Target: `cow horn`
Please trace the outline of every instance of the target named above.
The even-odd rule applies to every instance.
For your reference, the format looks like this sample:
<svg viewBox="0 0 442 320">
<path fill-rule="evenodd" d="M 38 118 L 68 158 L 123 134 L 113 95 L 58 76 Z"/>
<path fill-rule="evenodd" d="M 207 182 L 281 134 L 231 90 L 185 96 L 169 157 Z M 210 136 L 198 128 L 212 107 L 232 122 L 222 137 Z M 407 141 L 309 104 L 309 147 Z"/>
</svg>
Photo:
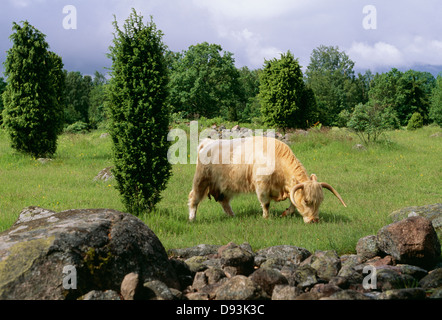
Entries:
<svg viewBox="0 0 442 320">
<path fill-rule="evenodd" d="M 295 204 L 296 206 L 295 202 L 295 200 L 294 196 L 296 191 L 300 189 L 303 189 L 304 187 L 304 183 L 300 183 L 300 184 L 295 185 L 291 191 L 290 192 L 290 199 L 294 206 Z"/>
<path fill-rule="evenodd" d="M 322 182 L 320 183 L 322 187 L 327 189 L 331 191 L 341 202 L 344 206 L 344 207 L 348 207 L 347 206 L 340 195 L 339 194 L 332 186 L 326 183 Z"/>
</svg>

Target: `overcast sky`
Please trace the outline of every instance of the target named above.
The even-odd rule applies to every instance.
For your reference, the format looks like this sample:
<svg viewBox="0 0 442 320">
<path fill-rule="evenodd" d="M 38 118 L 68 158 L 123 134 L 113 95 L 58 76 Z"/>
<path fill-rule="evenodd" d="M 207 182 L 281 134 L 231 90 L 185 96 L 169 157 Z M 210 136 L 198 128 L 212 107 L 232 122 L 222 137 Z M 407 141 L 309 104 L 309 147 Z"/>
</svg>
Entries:
<svg viewBox="0 0 442 320">
<path fill-rule="evenodd" d="M 325 0 L 89 0 L 0 0 L 0 63 L 4 63 L 6 52 L 12 45 L 9 39 L 12 23 L 27 20 L 46 35 L 51 50 L 62 56 L 66 70 L 92 74 L 96 71 L 106 72 L 105 67 L 110 67 L 110 60 L 105 56 L 113 38 L 113 14 L 121 27 L 133 7 L 147 19 L 151 14 L 157 27 L 163 31 L 165 44 L 173 51 L 184 51 L 191 45 L 206 41 L 222 45 L 223 49 L 233 53 L 237 67 L 247 66 L 252 69 L 262 67 L 264 60 L 276 57 L 281 53 L 290 50 L 304 68 L 308 65 L 312 50 L 322 44 L 336 46 L 345 51 L 355 63 L 356 72 L 369 70 L 382 72 L 396 67 L 402 70 L 413 69 L 430 71 L 435 75 L 442 70 L 442 1 L 438 0 L 341 0 L 337 1 Z M 66 5 L 72 5 L 76 10 L 76 20 L 73 11 L 62 11 Z M 72 26 L 76 21 L 76 29 L 65 29 Z M 0 71 L 5 70 L 2 64 Z"/>
</svg>

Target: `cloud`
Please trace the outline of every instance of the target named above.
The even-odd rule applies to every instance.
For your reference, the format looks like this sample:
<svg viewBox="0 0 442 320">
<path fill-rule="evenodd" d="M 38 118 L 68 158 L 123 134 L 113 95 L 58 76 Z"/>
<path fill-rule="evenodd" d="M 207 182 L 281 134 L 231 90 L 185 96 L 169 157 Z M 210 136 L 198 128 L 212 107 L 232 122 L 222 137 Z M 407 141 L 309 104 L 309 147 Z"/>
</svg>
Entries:
<svg viewBox="0 0 442 320">
<path fill-rule="evenodd" d="M 354 42 L 351 47 L 347 52 L 351 59 L 356 62 L 358 68 L 368 68 L 389 66 L 391 65 L 402 66 L 404 62 L 403 56 L 399 49 L 394 46 L 394 45 L 383 42 L 378 42 L 373 45 L 369 45 L 365 43 L 361 42 Z"/>
<path fill-rule="evenodd" d="M 442 65 L 442 41 L 434 39 L 429 39 L 419 36 L 410 39 L 410 37 L 405 37 L 395 44 L 380 41 L 371 45 L 364 42 L 353 42 L 350 48 L 346 51 L 352 60 L 356 62 L 356 67 L 363 69 L 375 69 L 385 67 L 396 67 L 398 68 L 407 66 L 411 67 L 415 65 Z"/>
<path fill-rule="evenodd" d="M 246 28 L 240 31 L 231 31 L 223 36 L 230 38 L 233 43 L 238 47 L 237 50 L 239 51 L 243 51 L 246 56 L 247 64 L 253 68 L 262 66 L 264 62 L 264 58 L 268 60 L 275 57 L 278 57 L 282 50 L 273 46 L 269 45 L 265 45 L 261 36 L 252 32 Z"/>
</svg>

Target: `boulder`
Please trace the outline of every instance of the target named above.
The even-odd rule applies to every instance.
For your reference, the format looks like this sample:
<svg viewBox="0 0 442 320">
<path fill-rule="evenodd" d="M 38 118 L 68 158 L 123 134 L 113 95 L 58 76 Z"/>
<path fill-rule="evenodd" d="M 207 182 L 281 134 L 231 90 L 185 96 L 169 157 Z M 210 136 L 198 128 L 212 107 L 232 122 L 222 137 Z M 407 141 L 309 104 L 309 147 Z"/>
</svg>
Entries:
<svg viewBox="0 0 442 320">
<path fill-rule="evenodd" d="M 379 230 L 377 236 L 377 245 L 380 250 L 387 254 L 392 256 L 396 263 L 401 263 L 414 265 L 425 268 L 431 268 L 437 261 L 441 253 L 441 248 L 439 240 L 430 220 L 419 216 L 413 216 L 386 226 Z"/>
<path fill-rule="evenodd" d="M 297 266 L 312 254 L 306 249 L 294 246 L 286 245 L 278 245 L 280 246 L 275 246 L 259 250 L 255 256 L 255 265 L 259 266 L 267 260 L 271 259 L 275 259 L 275 261 L 283 261 L 287 264 L 291 264 Z"/>
<path fill-rule="evenodd" d="M 442 239 L 442 203 L 436 203 L 438 204 L 433 204 L 421 206 L 415 206 L 403 208 L 395 211 L 390 214 L 390 218 L 391 218 L 393 222 L 397 222 L 406 218 L 413 216 L 419 216 L 424 217 L 430 220 L 435 230 L 438 235 L 439 239 Z"/>
<path fill-rule="evenodd" d="M 272 296 L 273 290 L 276 285 L 281 285 L 288 284 L 287 280 L 281 273 L 281 272 L 275 269 L 264 268 L 260 268 L 252 273 L 250 276 L 250 279 L 259 285 L 266 292 L 268 296 Z"/>
<path fill-rule="evenodd" d="M 173 288 L 180 288 L 177 276 L 159 239 L 142 221 L 132 215 L 109 209 L 71 210 L 56 213 L 36 207 L 31 207 L 23 210 L 15 224 L 9 229 L 0 234 L 0 299 L 75 299 L 93 290 L 102 291 L 111 290 L 118 291 L 125 276 L 133 272 L 139 275 L 141 283 L 158 279 Z"/>
</svg>

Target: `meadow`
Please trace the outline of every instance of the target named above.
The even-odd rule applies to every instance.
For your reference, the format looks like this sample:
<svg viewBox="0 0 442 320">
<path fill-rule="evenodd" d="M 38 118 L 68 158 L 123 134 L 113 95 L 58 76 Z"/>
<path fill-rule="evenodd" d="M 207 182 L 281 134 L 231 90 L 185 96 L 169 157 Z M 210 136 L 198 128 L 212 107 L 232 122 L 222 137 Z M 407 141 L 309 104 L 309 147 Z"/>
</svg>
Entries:
<svg viewBox="0 0 442 320">
<path fill-rule="evenodd" d="M 264 221 L 259 203 L 255 194 L 237 196 L 231 203 L 236 216 L 232 218 L 225 215 L 220 205 L 207 199 L 200 204 L 196 221 L 192 223 L 188 222 L 187 196 L 191 189 L 195 165 L 189 164 L 178 164 L 173 166 L 173 174 L 156 210 L 139 217 L 153 230 L 167 249 L 188 247 L 200 244 L 225 244 L 231 241 L 238 243 L 249 242 L 255 250 L 269 246 L 286 244 L 303 247 L 313 252 L 317 250 L 336 250 L 339 254 L 352 253 L 359 238 L 375 233 L 383 226 L 392 222 L 388 216 L 394 210 L 409 206 L 423 205 L 440 202 L 442 193 L 441 183 L 442 173 L 441 168 L 442 144 L 441 137 L 429 138 L 433 134 L 442 130 L 435 125 L 414 131 L 400 130 L 388 132 L 382 141 L 368 146 L 365 151 L 352 148 L 359 142 L 357 137 L 344 129 L 312 130 L 308 136 L 293 136 L 291 148 L 309 172 L 317 174 L 319 180 L 330 184 L 337 189 L 347 204 L 347 209 L 329 192 L 325 191 L 325 199 L 320 209 L 320 224 L 305 224 L 299 215 L 282 218 L 281 214 L 289 205 L 289 201 L 270 204 L 271 217 Z M 57 152 L 52 161 L 44 164 L 26 155 L 18 153 L 11 149 L 5 132 L 0 129 L 0 232 L 10 228 L 23 208 L 29 206 L 37 206 L 56 211 L 84 208 L 108 208 L 124 211 L 114 180 L 105 182 L 92 180 L 100 170 L 112 165 L 111 153 L 112 145 L 110 137 L 99 138 L 104 131 L 100 130 L 85 134 L 63 134 L 59 139 Z"/>
</svg>

